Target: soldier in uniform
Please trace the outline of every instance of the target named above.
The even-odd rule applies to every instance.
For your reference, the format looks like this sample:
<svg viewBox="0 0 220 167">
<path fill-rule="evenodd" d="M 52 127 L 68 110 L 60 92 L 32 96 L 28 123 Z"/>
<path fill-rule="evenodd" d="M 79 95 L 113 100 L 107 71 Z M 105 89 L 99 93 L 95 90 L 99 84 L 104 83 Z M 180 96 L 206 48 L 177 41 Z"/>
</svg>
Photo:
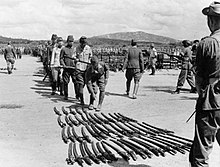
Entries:
<svg viewBox="0 0 220 167">
<path fill-rule="evenodd" d="M 192 52 L 190 47 L 191 43 L 189 40 L 183 40 L 182 42 L 184 49 L 183 47 L 183 52 L 179 53 L 181 54 L 182 66 L 181 71 L 179 75 L 176 90 L 173 92 L 171 93 L 175 94 L 179 94 L 181 89 L 185 82 L 186 79 L 187 81 L 191 87 L 191 93 L 196 93 L 195 83 L 194 81 L 194 77 L 191 69 L 192 67 L 191 60 L 192 62 Z"/>
<path fill-rule="evenodd" d="M 193 143 L 190 151 L 189 160 L 191 164 L 191 167 L 208 167 L 209 165 L 208 161 L 210 152 L 211 153 L 215 139 L 216 139 L 220 145 L 220 2 L 213 2 L 210 6 L 203 9 L 202 13 L 207 16 L 207 23 L 212 35 L 206 37 L 201 40 L 199 44 L 197 49 L 196 60 L 196 85 L 197 91 L 199 95 L 196 106 L 195 127 L 195 134 Z"/>
<path fill-rule="evenodd" d="M 64 68 L 62 78 L 63 78 L 64 90 L 64 99 L 67 100 L 68 100 L 68 85 L 70 80 L 70 76 L 72 78 L 72 82 L 74 83 L 75 94 L 77 99 L 78 99 L 78 93 L 76 81 L 76 77 L 75 62 L 75 50 L 73 46 L 74 39 L 72 35 L 69 35 L 67 38 L 67 44 L 66 46 L 62 48 L 60 55 L 60 63 Z"/>
<path fill-rule="evenodd" d="M 83 36 L 79 39 L 79 46 L 76 47 L 76 81 L 78 92 L 79 99 L 82 105 L 84 105 L 83 89 L 85 85 L 85 72 L 87 68 L 87 63 L 90 63 L 90 59 L 92 56 L 92 50 L 88 44 L 87 43 L 86 38 L 87 37 Z"/>
<path fill-rule="evenodd" d="M 51 44 L 49 44 L 47 48 L 47 52 L 46 67 L 46 75 L 50 76 L 49 77 L 50 82 L 52 82 L 52 75 L 50 67 L 51 58 L 53 50 L 56 46 L 56 42 L 57 36 L 56 34 L 52 34 L 51 40 Z"/>
<path fill-rule="evenodd" d="M 11 45 L 11 42 L 8 42 L 8 44 L 4 51 L 4 57 L 6 61 L 7 65 L 8 74 L 12 74 L 12 70 L 13 70 L 16 57 L 16 55 L 14 49 Z"/>
<path fill-rule="evenodd" d="M 53 50 L 50 64 L 52 75 L 52 84 L 51 82 L 52 91 L 51 95 L 55 95 L 56 91 L 56 89 L 59 85 L 60 91 L 60 95 L 63 95 L 63 84 L 61 83 L 60 82 L 58 86 L 58 84 L 59 78 L 60 80 L 59 75 L 62 74 L 63 69 L 60 68 L 60 53 L 63 45 L 63 41 L 62 37 L 58 37 L 57 40 L 57 44 L 55 48 Z"/>
<path fill-rule="evenodd" d="M 126 94 L 129 95 L 131 82 L 134 77 L 134 87 L 133 94 L 132 98 L 134 99 L 138 98 L 136 97 L 138 90 L 139 86 L 139 82 L 141 78 L 142 74 L 144 71 L 144 62 L 142 52 L 138 47 L 137 49 L 137 44 L 133 39 L 131 42 L 131 46 L 133 46 L 129 48 L 125 59 L 124 65 L 122 70 L 123 72 L 126 68 L 126 73 L 125 75 L 127 80 L 126 83 Z"/>
<path fill-rule="evenodd" d="M 91 59 L 91 65 L 87 68 L 85 76 L 85 79 L 88 90 L 90 94 L 90 99 L 89 110 L 93 110 L 94 108 L 94 100 L 96 100 L 96 95 L 99 87 L 100 94 L 99 92 L 99 98 L 98 105 L 96 109 L 96 111 L 101 111 L 101 109 L 105 94 L 105 87 L 107 83 L 109 76 L 109 69 L 107 65 L 103 62 L 99 62 L 98 58 L 95 56 L 94 55 Z"/>
<path fill-rule="evenodd" d="M 150 46 L 150 52 L 149 50 L 150 54 L 149 60 L 151 62 L 149 64 L 152 71 L 150 75 L 155 75 L 156 67 L 157 56 L 157 52 L 155 48 L 153 42 Z"/>
</svg>

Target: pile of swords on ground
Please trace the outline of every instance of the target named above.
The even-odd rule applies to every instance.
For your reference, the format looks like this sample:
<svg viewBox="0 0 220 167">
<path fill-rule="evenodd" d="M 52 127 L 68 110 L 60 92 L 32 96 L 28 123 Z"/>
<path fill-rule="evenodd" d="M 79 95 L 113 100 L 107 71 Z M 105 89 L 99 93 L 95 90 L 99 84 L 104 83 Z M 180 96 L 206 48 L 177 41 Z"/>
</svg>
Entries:
<svg viewBox="0 0 220 167">
<path fill-rule="evenodd" d="M 62 139 L 65 144 L 69 143 L 68 150 L 67 164 L 73 165 L 75 162 L 82 166 L 84 162 L 89 165 L 97 164 L 117 161 L 120 156 L 127 161 L 131 159 L 135 161 L 137 160 L 137 155 L 144 159 L 150 158 L 154 155 L 164 157 L 168 153 L 174 155 L 178 152 L 183 154 L 190 149 L 192 142 L 191 140 L 176 135 L 171 131 L 150 125 L 144 122 L 140 123 L 138 121 L 118 113 L 110 113 L 106 114 L 101 112 L 99 113 L 89 112 L 81 107 L 69 108 L 62 107 L 59 111 L 55 106 L 54 111 L 57 116 L 58 116 L 57 121 L 59 125 L 62 129 L 61 134 Z"/>
</svg>

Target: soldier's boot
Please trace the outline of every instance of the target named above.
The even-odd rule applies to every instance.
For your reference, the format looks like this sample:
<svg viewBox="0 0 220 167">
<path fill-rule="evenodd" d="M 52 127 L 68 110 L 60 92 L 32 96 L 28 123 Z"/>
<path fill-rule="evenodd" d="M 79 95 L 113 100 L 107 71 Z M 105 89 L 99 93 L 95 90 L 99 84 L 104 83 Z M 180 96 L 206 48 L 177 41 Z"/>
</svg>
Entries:
<svg viewBox="0 0 220 167">
<path fill-rule="evenodd" d="M 153 66 L 150 68 L 152 69 L 152 73 L 149 75 L 155 75 L 155 67 Z"/>
<path fill-rule="evenodd" d="M 133 94 L 132 98 L 135 99 L 137 99 L 137 94 L 139 86 L 139 83 L 135 83 L 134 86 Z"/>
<path fill-rule="evenodd" d="M 56 82 L 53 82 L 51 83 L 52 91 L 51 95 L 55 95 L 56 89 Z"/>
<path fill-rule="evenodd" d="M 8 74 L 11 74 L 12 72 L 11 68 L 9 67 L 7 67 Z"/>
<path fill-rule="evenodd" d="M 82 105 L 84 105 L 84 98 L 83 94 L 80 93 L 79 96 L 81 106 Z"/>
<path fill-rule="evenodd" d="M 80 100 L 79 89 L 79 84 L 78 83 L 74 83 L 75 97 L 77 100 Z"/>
<path fill-rule="evenodd" d="M 14 64 L 11 65 L 11 70 L 15 69 L 14 68 Z"/>
<path fill-rule="evenodd" d="M 126 84 L 126 95 L 129 95 L 130 89 L 131 81 L 127 81 Z"/>
<path fill-rule="evenodd" d="M 68 100 L 68 84 L 64 83 L 64 100 Z"/>
<path fill-rule="evenodd" d="M 173 94 L 179 94 L 180 92 L 180 88 L 176 88 L 176 90 L 171 93 Z"/>
<path fill-rule="evenodd" d="M 102 105 L 104 99 L 105 93 L 104 91 L 101 91 L 99 95 L 99 100 L 98 105 L 96 109 L 96 111 L 101 111 Z"/>
<path fill-rule="evenodd" d="M 94 108 L 94 104 L 93 106 L 94 100 L 94 99 L 92 95 L 90 95 L 90 103 L 88 108 L 89 110 L 93 110 Z"/>
<path fill-rule="evenodd" d="M 197 91 L 195 87 L 192 87 L 190 91 L 190 93 L 196 93 Z"/>
<path fill-rule="evenodd" d="M 64 94 L 64 87 L 63 82 L 60 82 L 60 95 L 63 96 Z"/>
</svg>

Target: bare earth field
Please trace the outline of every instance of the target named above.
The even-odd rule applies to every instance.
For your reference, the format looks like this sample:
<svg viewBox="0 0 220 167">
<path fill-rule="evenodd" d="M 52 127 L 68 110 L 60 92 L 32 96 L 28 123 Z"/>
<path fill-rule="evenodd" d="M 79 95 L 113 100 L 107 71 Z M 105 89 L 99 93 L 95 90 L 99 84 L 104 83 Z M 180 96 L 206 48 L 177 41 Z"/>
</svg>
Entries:
<svg viewBox="0 0 220 167">
<path fill-rule="evenodd" d="M 66 102 L 59 95 L 51 96 L 51 90 L 48 82 L 42 82 L 43 76 L 40 72 L 42 69 L 42 64 L 37 58 L 29 56 L 24 56 L 21 60 L 16 60 L 16 66 L 17 70 L 13 71 L 13 75 L 8 75 L 6 71 L 0 69 L 0 163 L 0 167 L 63 167 L 67 166 L 65 160 L 67 156 L 67 147 L 61 139 L 60 129 L 56 121 L 57 117 L 52 110 L 55 105 L 60 111 L 62 105 L 67 107 L 76 104 L 72 87 L 72 83 L 69 85 L 71 98 Z M 178 95 L 172 95 L 171 91 L 175 89 L 177 79 L 179 70 L 163 70 L 157 72 L 155 76 L 149 76 L 149 71 L 144 74 L 140 84 L 138 99 L 134 100 L 123 95 L 125 91 L 125 78 L 122 72 L 115 73 L 111 72 L 109 82 L 106 89 L 106 97 L 104 103 L 102 112 L 107 113 L 112 112 L 119 112 L 132 118 L 160 127 L 172 130 L 178 135 L 192 139 L 194 131 L 194 116 L 189 123 L 185 123 L 188 118 L 194 110 L 195 102 L 197 95 L 189 93 L 185 91 Z M 138 166 L 145 167 L 188 167 L 188 153 L 184 154 L 177 153 L 174 157 L 168 154 L 164 157 L 154 157 L 151 159 L 142 160 L 139 156 L 137 161 L 129 161 L 129 163 L 122 161 L 110 164 L 101 164 L 100 166 L 104 166 L 123 167 L 127 166 L 134 167 Z M 215 143 L 213 151 L 210 157 L 210 167 L 216 167 L 220 166 L 220 147 Z M 0 68 L 5 67 L 6 64 L 1 54 L 0 61 Z M 88 93 L 85 88 L 86 103 L 88 103 Z M 189 88 L 186 82 L 185 88 Z M 77 163 L 72 166 L 78 166 Z"/>
</svg>

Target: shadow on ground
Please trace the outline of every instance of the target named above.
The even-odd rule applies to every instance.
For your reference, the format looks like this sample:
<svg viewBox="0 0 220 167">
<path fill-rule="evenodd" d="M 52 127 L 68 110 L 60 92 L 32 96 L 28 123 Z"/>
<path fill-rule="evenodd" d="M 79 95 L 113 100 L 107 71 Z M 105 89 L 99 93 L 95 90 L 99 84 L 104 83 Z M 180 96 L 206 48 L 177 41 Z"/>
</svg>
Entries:
<svg viewBox="0 0 220 167">
<path fill-rule="evenodd" d="M 39 94 L 43 97 L 47 98 L 56 103 L 61 102 L 65 102 L 78 103 L 78 100 L 74 98 L 69 97 L 68 100 L 64 100 L 64 96 L 60 96 L 59 94 L 51 95 L 51 90 L 50 83 L 47 81 L 42 81 L 41 77 L 39 80 L 33 80 L 35 83 L 36 84 L 32 87 L 29 88 L 35 91 L 35 92 Z"/>
<path fill-rule="evenodd" d="M 179 99 L 184 100 L 197 100 L 197 97 L 191 97 L 185 96 L 181 96 L 181 98 Z"/>
<path fill-rule="evenodd" d="M 110 166 L 115 167 L 151 167 L 151 166 L 143 164 L 129 164 L 129 162 L 122 159 L 118 159 L 118 161 L 110 163 L 109 164 Z"/>
<path fill-rule="evenodd" d="M 145 89 L 149 91 L 153 91 L 152 90 L 156 92 L 160 92 L 171 93 L 174 91 L 175 87 L 171 86 L 143 86 L 144 91 Z"/>
</svg>

